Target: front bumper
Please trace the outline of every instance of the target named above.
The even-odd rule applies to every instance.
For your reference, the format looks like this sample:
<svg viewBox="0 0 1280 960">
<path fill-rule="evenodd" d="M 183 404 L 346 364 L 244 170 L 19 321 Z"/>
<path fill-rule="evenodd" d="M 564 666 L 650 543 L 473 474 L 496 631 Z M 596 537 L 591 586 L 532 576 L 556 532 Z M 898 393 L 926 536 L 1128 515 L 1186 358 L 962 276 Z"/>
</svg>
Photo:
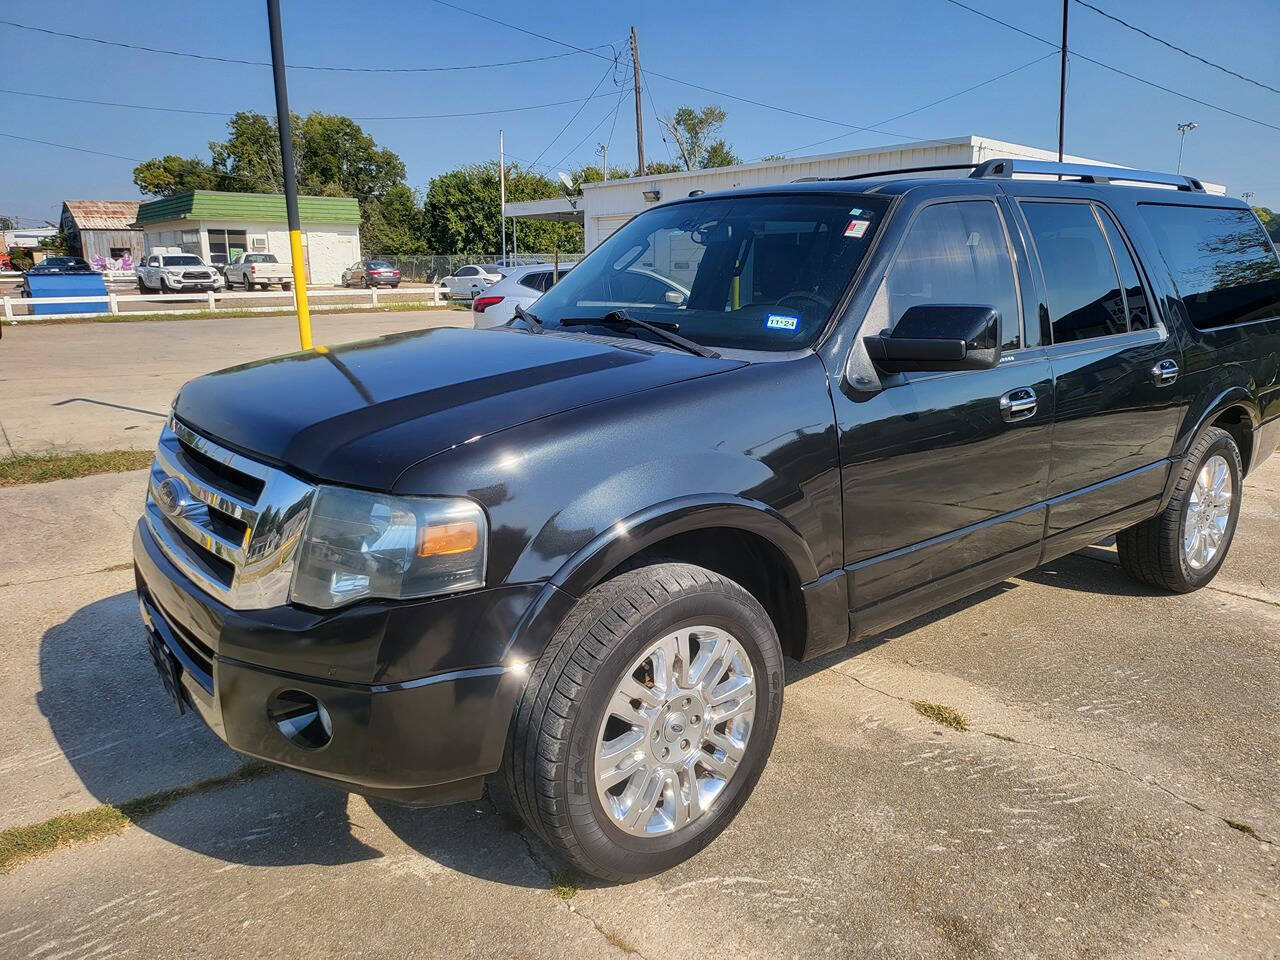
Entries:
<svg viewBox="0 0 1280 960">
<path fill-rule="evenodd" d="M 353 792 L 419 806 L 478 798 L 485 777 L 500 768 L 510 716 L 527 676 L 522 664 L 504 664 L 500 657 L 460 664 L 462 652 L 504 650 L 540 585 L 494 589 L 412 604 L 366 604 L 325 615 L 287 608 L 235 612 L 201 591 L 167 560 L 142 522 L 134 533 L 135 574 L 140 605 L 151 644 L 172 654 L 180 704 L 193 709 L 233 750 L 328 780 Z M 270 706 L 295 692 L 323 704 L 331 721 L 331 739 L 321 747 L 301 746 L 281 733 Z M 417 650 L 410 663 L 432 656 L 441 668 L 429 675 L 393 680 L 405 658 L 392 650 L 407 635 L 436 650 Z M 364 683 L 351 680 L 368 656 L 378 663 Z"/>
</svg>

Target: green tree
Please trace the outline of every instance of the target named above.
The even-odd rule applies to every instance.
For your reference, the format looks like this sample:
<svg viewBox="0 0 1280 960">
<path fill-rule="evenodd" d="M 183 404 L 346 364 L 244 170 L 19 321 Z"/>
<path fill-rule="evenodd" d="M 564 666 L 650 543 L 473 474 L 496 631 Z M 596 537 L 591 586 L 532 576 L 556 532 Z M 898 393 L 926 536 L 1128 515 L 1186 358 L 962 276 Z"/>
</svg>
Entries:
<svg viewBox="0 0 1280 960">
<path fill-rule="evenodd" d="M 724 139 L 717 136 L 728 115 L 722 107 L 712 104 L 696 110 L 688 106 L 681 106 L 671 118 L 658 120 L 674 140 L 680 153 L 686 170 L 728 165 L 739 162 Z"/>
<path fill-rule="evenodd" d="M 1268 208 L 1260 206 L 1254 206 L 1253 209 L 1264 228 L 1275 242 L 1280 243 L 1280 215 Z"/>
<path fill-rule="evenodd" d="M 168 155 L 145 161 L 134 168 L 133 176 L 135 183 L 144 195 L 164 197 L 199 189 L 210 190 L 235 189 L 211 163 L 195 158 L 185 158 L 175 155 Z"/>
<path fill-rule="evenodd" d="M 427 190 L 425 212 L 428 249 L 434 254 L 472 254 L 491 253 L 500 249 L 501 235 L 498 165 L 495 161 L 458 168 L 433 178 Z M 583 248 L 582 228 L 576 224 L 522 220 L 518 224 L 519 249 L 534 252 L 580 252 Z M 515 202 L 563 196 L 563 187 L 559 182 L 512 164 L 507 168 L 507 202 Z"/>
<path fill-rule="evenodd" d="M 419 255 L 428 253 L 425 213 L 425 198 L 420 191 L 413 190 L 404 184 L 395 184 L 379 198 L 369 201 L 362 211 L 362 245 L 375 255 Z"/>
</svg>

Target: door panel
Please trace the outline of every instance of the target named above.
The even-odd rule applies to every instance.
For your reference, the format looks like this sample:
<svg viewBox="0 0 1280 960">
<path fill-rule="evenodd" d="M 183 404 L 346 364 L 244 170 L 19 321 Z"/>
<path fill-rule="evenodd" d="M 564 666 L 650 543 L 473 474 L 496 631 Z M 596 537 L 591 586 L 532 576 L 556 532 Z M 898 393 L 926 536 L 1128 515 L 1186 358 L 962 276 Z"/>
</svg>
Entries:
<svg viewBox="0 0 1280 960">
<path fill-rule="evenodd" d="M 925 377 L 895 386 L 858 403 L 837 397 L 837 416 L 840 427 L 846 534 L 846 563 L 851 572 L 851 608 L 863 611 L 930 582 L 1033 546 L 1037 554 L 1044 524 L 1044 492 L 1048 477 L 1054 394 L 1049 363 L 1037 350 L 991 370 Z M 1007 422 L 1000 412 L 1001 395 L 1025 387 L 1034 391 L 1038 406 L 1035 415 L 1017 422 Z"/>
<path fill-rule="evenodd" d="M 1129 247 L 1108 210 L 1088 201 L 1056 202 L 1039 198 L 1019 201 L 1037 251 L 1054 342 L 1048 350 L 1055 381 L 1055 418 L 1052 461 L 1047 491 L 1050 502 L 1046 535 L 1051 538 L 1094 524 L 1107 527 L 1106 518 L 1128 508 L 1161 497 L 1182 403 L 1176 378 L 1156 374 L 1158 365 L 1166 361 L 1181 365 L 1182 355 L 1153 311 Z M 1061 552 L 1061 545 L 1048 544 L 1047 553 Z"/>
</svg>

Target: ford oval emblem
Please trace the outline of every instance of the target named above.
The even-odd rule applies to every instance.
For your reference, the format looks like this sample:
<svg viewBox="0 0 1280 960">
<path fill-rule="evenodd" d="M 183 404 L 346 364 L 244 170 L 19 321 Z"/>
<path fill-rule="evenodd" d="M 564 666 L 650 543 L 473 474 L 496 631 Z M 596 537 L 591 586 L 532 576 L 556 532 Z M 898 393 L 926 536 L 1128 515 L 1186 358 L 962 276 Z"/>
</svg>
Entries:
<svg viewBox="0 0 1280 960">
<path fill-rule="evenodd" d="M 154 498 L 161 511 L 171 517 L 179 515 L 189 505 L 185 485 L 175 477 L 167 477 L 154 487 Z"/>
</svg>

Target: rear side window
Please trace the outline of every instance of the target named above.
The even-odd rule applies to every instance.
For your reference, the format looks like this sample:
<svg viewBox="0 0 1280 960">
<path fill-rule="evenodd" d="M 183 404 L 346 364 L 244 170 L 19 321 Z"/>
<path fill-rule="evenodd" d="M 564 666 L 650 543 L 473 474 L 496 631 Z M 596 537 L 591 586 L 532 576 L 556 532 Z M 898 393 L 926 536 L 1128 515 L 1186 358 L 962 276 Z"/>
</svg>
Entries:
<svg viewBox="0 0 1280 960">
<path fill-rule="evenodd" d="M 943 202 L 925 207 L 913 222 L 886 279 L 891 322 L 894 326 L 906 310 L 919 304 L 993 305 L 1000 313 L 1002 350 L 1014 350 L 1020 346 L 1019 302 L 1006 234 L 997 206 L 989 200 Z"/>
<path fill-rule="evenodd" d="M 1099 216 L 1110 244 L 1126 299 L 1130 330 L 1148 329 L 1153 326 L 1152 311 L 1141 282 L 1135 262 L 1111 215 L 1106 211 L 1098 209 Z"/>
<path fill-rule="evenodd" d="M 549 287 L 550 283 L 551 273 L 544 271 L 526 273 L 518 281 L 521 285 L 533 290 L 540 292 L 545 292 Z"/>
<path fill-rule="evenodd" d="M 1247 210 L 1189 206 L 1142 204 L 1140 210 L 1153 236 L 1193 325 L 1205 329 L 1280 316 L 1280 261 L 1253 214 Z"/>
<path fill-rule="evenodd" d="M 1086 203 L 1037 202 L 1022 201 L 1022 208 L 1030 226 L 1045 278 L 1054 343 L 1072 342 L 1123 333 L 1128 330 L 1124 300 L 1111 251 L 1091 205 Z"/>
</svg>

